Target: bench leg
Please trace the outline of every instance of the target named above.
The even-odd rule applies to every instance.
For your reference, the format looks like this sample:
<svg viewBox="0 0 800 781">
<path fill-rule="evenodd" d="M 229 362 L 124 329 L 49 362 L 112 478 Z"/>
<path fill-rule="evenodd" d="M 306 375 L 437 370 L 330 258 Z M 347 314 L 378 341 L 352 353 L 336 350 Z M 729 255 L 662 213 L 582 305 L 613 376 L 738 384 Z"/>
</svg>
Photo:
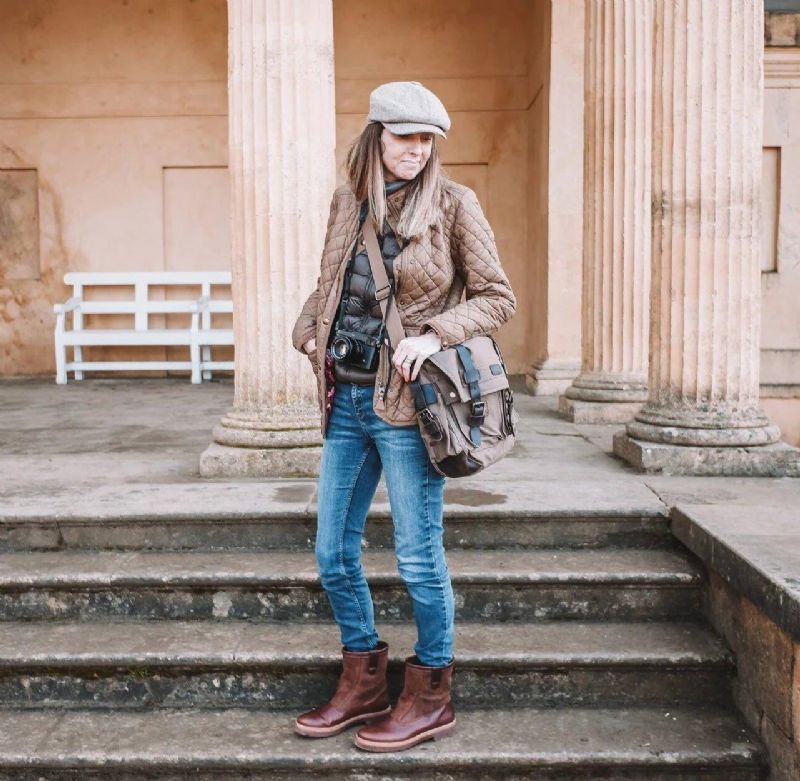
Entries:
<svg viewBox="0 0 800 781">
<path fill-rule="evenodd" d="M 211 345 L 207 345 L 202 348 L 202 359 L 204 363 L 211 361 Z M 212 380 L 212 371 L 209 369 L 204 369 L 202 372 L 202 380 Z"/>
<path fill-rule="evenodd" d="M 74 362 L 82 362 L 82 347 L 78 346 L 74 346 Z M 83 380 L 84 378 L 82 370 L 74 370 L 74 378 L 77 380 Z"/>
<path fill-rule="evenodd" d="M 67 384 L 66 359 L 66 348 L 57 337 L 56 340 L 55 348 L 56 370 L 56 384 Z"/>
<path fill-rule="evenodd" d="M 200 361 L 200 348 L 197 342 L 192 341 L 190 347 L 190 359 L 192 367 L 191 372 L 191 384 L 201 384 Z"/>
</svg>

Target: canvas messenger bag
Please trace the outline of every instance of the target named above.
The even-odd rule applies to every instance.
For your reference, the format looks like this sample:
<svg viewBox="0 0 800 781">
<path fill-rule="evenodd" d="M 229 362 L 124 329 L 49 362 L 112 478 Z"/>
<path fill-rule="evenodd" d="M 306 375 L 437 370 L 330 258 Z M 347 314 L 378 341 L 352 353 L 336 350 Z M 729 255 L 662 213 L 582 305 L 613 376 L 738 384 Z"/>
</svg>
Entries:
<svg viewBox="0 0 800 781">
<path fill-rule="evenodd" d="M 416 380 L 411 383 L 420 431 L 432 463 L 437 472 L 447 477 L 463 477 L 475 474 L 504 456 L 513 448 L 519 416 L 513 406 L 513 397 L 500 349 L 491 335 L 477 336 L 428 356 L 421 365 Z M 397 310 L 389 296 L 390 286 L 379 247 L 372 216 L 368 213 L 364 223 L 364 239 L 379 303 L 392 349 L 406 336 Z"/>
</svg>

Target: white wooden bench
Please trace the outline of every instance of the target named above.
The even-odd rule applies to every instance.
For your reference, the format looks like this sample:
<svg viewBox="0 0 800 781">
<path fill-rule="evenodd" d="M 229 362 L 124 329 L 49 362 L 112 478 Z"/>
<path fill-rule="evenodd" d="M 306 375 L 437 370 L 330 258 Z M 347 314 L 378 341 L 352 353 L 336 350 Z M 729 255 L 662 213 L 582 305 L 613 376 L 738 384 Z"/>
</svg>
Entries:
<svg viewBox="0 0 800 781">
<path fill-rule="evenodd" d="M 85 370 L 190 370 L 192 384 L 211 378 L 213 370 L 233 370 L 234 361 L 212 361 L 211 350 L 212 345 L 233 345 L 233 330 L 212 327 L 212 313 L 233 312 L 231 299 L 218 299 L 211 296 L 213 285 L 231 285 L 231 272 L 71 272 L 64 275 L 64 283 L 72 287 L 74 293 L 66 303 L 54 305 L 55 322 L 56 383 L 67 383 L 67 373 L 73 371 L 75 380 L 82 380 Z M 82 348 L 92 346 L 177 346 L 186 346 L 189 350 L 189 361 L 83 361 Z M 85 328 L 84 315 L 133 314 L 134 328 Z M 84 289 L 94 287 L 133 287 L 133 300 L 84 300 Z M 199 293 L 196 297 L 168 300 L 155 300 L 150 297 L 152 287 L 166 288 L 170 286 L 199 287 Z M 150 328 L 149 314 L 191 314 L 190 326 L 179 328 Z M 73 350 L 73 361 L 67 362 L 67 350 L 70 346 Z M 67 314 L 72 314 L 72 329 L 67 328 Z"/>
</svg>

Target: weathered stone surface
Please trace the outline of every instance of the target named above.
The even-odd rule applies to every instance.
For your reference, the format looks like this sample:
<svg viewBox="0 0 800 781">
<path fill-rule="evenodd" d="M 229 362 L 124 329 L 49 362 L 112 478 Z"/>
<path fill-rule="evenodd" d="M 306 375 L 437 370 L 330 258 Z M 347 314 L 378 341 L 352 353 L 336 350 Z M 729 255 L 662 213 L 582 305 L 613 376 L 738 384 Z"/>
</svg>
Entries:
<svg viewBox="0 0 800 781">
<path fill-rule="evenodd" d="M 125 519 L 112 511 L 106 518 L 23 521 L 0 521 L 0 551 L 85 549 L 152 550 L 311 549 L 315 545 L 316 515 L 306 511 L 274 516 L 267 512 L 259 518 L 217 517 L 209 506 L 207 516 L 193 519 L 147 517 Z M 445 510 L 444 540 L 446 549 L 491 549 L 559 547 L 566 548 L 598 548 L 610 546 L 633 548 L 674 548 L 666 516 L 616 518 L 612 517 L 587 517 L 582 513 L 571 516 L 523 516 L 493 517 L 490 513 L 460 516 Z M 365 549 L 394 547 L 392 520 L 384 514 L 370 513 L 362 543 Z M 220 510 L 224 513 L 226 505 L 220 500 Z"/>
<path fill-rule="evenodd" d="M 797 575 L 800 570 L 800 504 L 773 505 L 761 504 L 757 507 L 724 504 L 718 505 L 680 504 L 671 511 L 671 528 L 676 537 L 703 561 L 711 571 L 719 574 L 734 590 L 736 594 L 745 597 L 796 641 L 800 641 L 800 583 Z M 736 617 L 742 612 L 737 604 Z M 796 492 L 800 497 L 800 484 Z"/>
<path fill-rule="evenodd" d="M 641 402 L 584 401 L 561 396 L 559 400 L 559 411 L 561 415 L 571 422 L 578 424 L 597 424 L 604 425 L 618 423 L 625 423 L 631 420 L 641 406 Z"/>
<path fill-rule="evenodd" d="M 257 552 L 237 551 L 164 553 L 154 552 L 71 552 L 50 552 L 9 553 L 0 558 L 0 588 L 31 586 L 39 588 L 82 585 L 157 585 L 218 586 L 281 584 L 286 585 L 317 585 L 319 580 L 317 564 L 311 551 L 277 551 Z M 458 582 L 491 583 L 594 584 L 696 586 L 703 581 L 703 571 L 690 556 L 678 551 L 609 549 L 595 550 L 544 550 L 454 550 L 446 553 L 451 574 Z M 364 551 L 362 558 L 367 577 L 376 583 L 400 583 L 394 552 L 387 550 Z"/>
<path fill-rule="evenodd" d="M 563 394 L 580 371 L 580 362 L 571 360 L 558 360 L 548 359 L 536 363 L 531 374 L 526 377 L 526 386 L 531 393 L 537 396 L 558 396 Z"/>
<path fill-rule="evenodd" d="M 708 574 L 708 583 L 705 598 L 705 605 L 706 613 L 716 631 L 725 639 L 735 654 L 738 650 L 738 642 L 739 636 L 736 630 L 736 626 L 741 603 L 744 597 L 733 589 L 716 571 L 710 570 Z"/>
<path fill-rule="evenodd" d="M 213 430 L 214 443 L 226 449 L 208 448 L 200 459 L 202 477 L 236 477 L 303 476 L 318 473 L 320 452 L 307 446 L 320 441 L 317 390 L 306 359 L 291 345 L 292 316 L 299 312 L 318 276 L 318 261 L 324 238 L 331 194 L 335 185 L 335 123 L 332 1 L 300 4 L 288 0 L 237 0 L 228 3 L 228 67 L 229 165 L 231 180 L 231 255 L 236 361 L 234 405 Z"/>
<path fill-rule="evenodd" d="M 794 671 L 791 689 L 792 689 L 793 727 L 792 739 L 794 740 L 796 749 L 800 752 L 800 643 L 795 642 L 794 647 Z"/>
<path fill-rule="evenodd" d="M 601 0 L 586 4 L 584 144 L 585 149 L 582 292 L 582 371 L 563 395 L 559 408 L 562 415 L 575 422 L 597 423 L 628 422 L 647 397 L 647 381 L 651 232 L 652 42 L 653 0 L 629 4 Z"/>
<path fill-rule="evenodd" d="M 5 622 L 0 640 L 0 667 L 9 668 L 47 669 L 57 665 L 79 667 L 83 665 L 130 666 L 156 665 L 185 667 L 194 663 L 208 667 L 219 665 L 336 665 L 341 663 L 341 647 L 335 622 L 268 625 L 233 621 L 197 621 L 106 623 L 54 622 Z M 503 644 L 495 643 L 499 625 L 489 622 L 463 622 L 454 628 L 460 664 L 487 667 L 504 665 L 653 666 L 659 664 L 688 667 L 707 665 L 728 668 L 734 659 L 724 643 L 709 629 L 692 622 L 592 622 L 574 621 L 503 625 Z M 389 643 L 390 664 L 401 664 L 417 636 L 412 623 L 388 624 L 380 634 Z"/>
<path fill-rule="evenodd" d="M 193 769 L 189 771 L 160 769 L 145 777 L 150 781 L 244 781 L 308 781 L 322 779 L 326 781 L 411 781 L 537 781 L 609 781 L 609 770 L 603 767 L 578 768 L 574 766 L 518 769 L 486 767 L 482 769 L 466 767 L 422 771 L 413 764 L 408 768 L 392 769 L 390 776 L 380 769 L 360 769 L 356 771 L 326 768 L 279 770 L 248 770 L 245 777 L 239 771 Z M 23 770 L 15 769 L 8 774 L 0 770 L 0 781 L 143 781 L 142 771 L 136 770 L 130 772 L 123 769 L 95 770 L 82 768 L 81 770 Z M 622 768 L 618 766 L 613 769 L 613 781 L 697 781 L 697 767 L 674 767 Z M 717 766 L 703 771 L 703 781 L 763 781 L 762 769 L 724 766 Z"/>
<path fill-rule="evenodd" d="M 166 621 L 129 623 L 35 622 L 5 622 L 0 640 L 0 703 L 9 707 L 89 707 L 93 708 L 212 707 L 306 708 L 309 702 L 325 701 L 335 688 L 341 665 L 339 633 L 335 623 L 256 624 L 234 621 Z M 458 661 L 458 683 L 453 692 L 457 707 L 480 708 L 502 702 L 507 707 L 658 705 L 728 703 L 732 656 L 713 634 L 693 623 L 560 621 L 516 624 L 461 622 L 455 627 L 455 651 Z M 389 678 L 392 697 L 402 689 L 402 661 L 412 652 L 416 634 L 414 623 L 380 625 L 380 635 L 390 646 Z"/>
<path fill-rule="evenodd" d="M 149 480 L 119 484 L 72 487 L 64 483 L 51 490 L 14 489 L 8 476 L 8 485 L 3 484 L 3 503 L 0 507 L 0 523 L 55 523 L 63 521 L 96 521 L 100 523 L 143 521 L 202 521 L 208 523 L 229 520 L 269 519 L 315 517 L 317 482 L 312 480 L 236 480 L 208 482 L 160 482 Z M 445 488 L 445 512 L 448 517 L 472 519 L 475 523 L 498 519 L 509 521 L 524 517 L 545 522 L 551 519 L 601 521 L 607 519 L 665 518 L 665 506 L 637 477 L 618 473 L 610 460 L 599 454 L 612 468 L 601 467 L 592 479 L 581 481 L 577 473 L 561 481 L 532 474 L 527 481 L 514 482 L 513 478 L 481 481 L 462 479 L 449 481 Z M 392 514 L 384 482 L 380 482 L 370 510 L 370 517 L 389 518 Z M 569 438 L 577 440 L 576 461 L 592 461 L 594 448 L 574 432 Z M 543 431 L 538 434 L 542 449 L 560 435 Z M 537 466 L 530 455 L 523 463 L 525 470 L 535 470 Z M 550 465 L 543 464 L 539 468 L 543 473 Z"/>
<path fill-rule="evenodd" d="M 241 710 L 187 711 L 158 710 L 147 713 L 105 713 L 78 711 L 55 714 L 0 712 L 0 766 L 7 774 L 9 766 L 35 768 L 39 774 L 61 768 L 105 769 L 108 774 L 135 770 L 159 779 L 182 779 L 225 769 L 249 776 L 254 772 L 278 771 L 293 779 L 312 772 L 331 779 L 366 778 L 370 780 L 423 778 L 433 781 L 497 778 L 497 757 L 502 757 L 502 778 L 535 781 L 549 779 L 590 781 L 611 777 L 628 781 L 692 781 L 701 767 L 704 781 L 759 781 L 764 758 L 738 720 L 716 709 L 675 709 L 490 709 L 459 713 L 455 730 L 446 740 L 426 743 L 403 752 L 374 753 L 357 750 L 352 744 L 352 729 L 322 741 L 294 735 L 291 725 L 296 714 Z"/>
<path fill-rule="evenodd" d="M 737 673 L 733 688 L 734 701 L 745 720 L 764 741 L 771 760 L 771 778 L 789 781 L 796 779 L 800 770 L 800 752 L 798 748 L 798 675 L 797 660 L 800 647 L 753 603 L 733 588 L 719 575 L 711 571 L 707 610 L 713 625 L 730 645 L 736 656 Z"/>
<path fill-rule="evenodd" d="M 315 699 L 335 678 L 338 638 L 331 632 L 331 646 L 314 670 L 286 638 L 322 620 L 334 626 L 311 559 L 315 512 L 313 480 L 258 480 L 200 481 L 183 453 L 206 443 L 189 428 L 171 433 L 167 450 L 154 447 L 165 418 L 183 422 L 174 405 L 187 399 L 182 385 L 173 398 L 157 390 L 134 410 L 128 427 L 94 428 L 79 404 L 71 406 L 50 395 L 40 421 L 49 434 L 37 433 L 24 412 L 27 393 L 13 398 L 0 417 L 0 487 L 7 502 L 0 525 L 5 545 L 21 551 L 0 556 L 0 567 L 16 566 L 21 590 L 5 569 L 2 616 L 29 619 L 57 617 L 61 633 L 53 645 L 61 650 L 25 669 L 21 656 L 37 647 L 31 634 L 25 647 L 6 632 L 9 665 L 0 677 L 0 695 L 34 706 L 41 696 L 55 703 L 129 708 L 137 703 L 176 705 L 188 713 L 222 704 L 266 712 L 277 704 Z M 518 454 L 478 480 L 450 482 L 445 493 L 448 555 L 457 601 L 457 628 L 474 625 L 464 650 L 459 706 L 466 714 L 478 704 L 513 703 L 519 715 L 544 705 L 564 733 L 573 704 L 598 705 L 671 697 L 691 702 L 729 697 L 725 667 L 668 643 L 649 645 L 666 620 L 700 620 L 702 572 L 671 551 L 640 550 L 665 541 L 664 506 L 657 495 L 724 504 L 723 513 L 738 505 L 762 521 L 779 516 L 766 499 L 793 504 L 788 481 L 697 480 L 637 476 L 590 444 L 576 427 L 556 417 L 553 404 L 521 396 L 526 413 Z M 732 766 L 723 755 L 686 766 L 661 755 L 656 766 L 607 766 L 586 755 L 571 764 L 525 765 L 518 777 L 543 781 L 675 780 L 761 781 L 761 768 Z M 365 541 L 365 563 L 385 559 L 370 575 L 381 631 L 410 631 L 410 604 L 392 559 L 390 510 L 383 486 L 379 487 Z M 69 618 L 90 619 L 95 627 L 113 616 L 121 636 L 143 641 L 137 652 L 98 635 L 94 650 L 69 641 Z M 438 781 L 514 778 L 492 736 L 493 765 L 432 770 Z M 329 767 L 329 779 L 397 780 L 399 769 Z M 164 635 L 135 637 L 136 618 L 185 619 L 187 635 L 171 637 L 167 621 L 149 631 Z M 156 778 L 200 779 L 194 769 L 177 769 L 185 754 L 172 754 Z M 263 778 L 293 781 L 321 766 L 258 770 Z M 399 687 L 398 662 L 410 643 L 401 637 L 393 643 L 392 687 Z M 66 445 L 76 427 L 87 432 L 86 453 L 71 455 Z M 118 483 L 102 485 L 95 464 L 113 461 Z M 704 743 L 718 724 L 697 722 L 690 744 Z M 248 770 L 232 759 L 225 773 L 239 781 Z M 141 386 L 113 382 L 119 400 Z M 235 641 L 224 630 L 244 623 L 235 619 L 252 619 Z M 620 733 L 642 712 L 638 708 L 616 722 Z M 91 770 L 64 771 L 72 781 L 92 779 Z M 48 554 L 21 552 L 29 543 L 53 548 Z M 106 764 L 114 781 L 124 778 L 112 758 Z M 212 645 L 203 646 L 203 627 L 213 624 Z M 642 566 L 658 553 L 668 553 L 661 566 Z M 736 686 L 737 701 L 746 707 L 747 688 Z M 616 639 L 606 633 L 633 620 Z M 93 384 L 95 405 L 107 387 Z M 141 769 L 130 770 L 130 781 L 145 777 Z M 112 550 L 88 551 L 99 542 Z M 546 544 L 579 550 L 546 550 Z M 199 415 L 194 428 L 211 423 Z M 4 777 L 21 779 L 17 767 Z M 624 545 L 626 551 L 593 549 Z M 428 744 L 423 754 L 447 744 Z M 52 771 L 36 768 L 37 780 Z M 508 643 L 493 642 L 502 632 Z"/>
<path fill-rule="evenodd" d="M 800 13 L 771 11 L 765 13 L 765 20 L 764 41 L 766 46 L 781 47 L 795 47 L 800 46 Z"/>
<path fill-rule="evenodd" d="M 0 615 L 4 620 L 131 618 L 168 619 L 233 618 L 270 621 L 331 619 L 329 601 L 321 586 L 312 551 L 127 553 L 73 551 L 69 552 L 9 553 L 0 558 Z M 684 557 L 671 551 L 621 550 L 535 550 L 485 551 L 457 550 L 448 552 L 448 564 L 456 600 L 455 605 L 457 620 L 544 620 L 556 618 L 631 619 L 699 616 L 703 573 Z M 412 608 L 405 584 L 398 574 L 393 550 L 367 551 L 362 558 L 379 620 L 402 621 L 412 618 Z"/>
<path fill-rule="evenodd" d="M 258 477 L 268 478 L 283 477 L 310 477 L 319 474 L 322 446 L 287 447 L 283 444 L 268 448 L 257 448 L 245 446 L 233 447 L 212 442 L 202 454 L 200 460 L 200 473 L 203 477 L 212 478 Z"/>
<path fill-rule="evenodd" d="M 760 736 L 764 743 L 769 754 L 770 762 L 770 781 L 796 781 L 800 776 L 800 752 L 797 745 L 790 736 L 783 732 L 768 716 L 764 715 L 761 722 Z"/>
<path fill-rule="evenodd" d="M 670 445 L 636 439 L 624 432 L 618 432 L 614 437 L 613 443 L 614 453 L 642 472 L 668 475 L 782 477 L 800 477 L 800 450 L 781 443 L 751 447 L 729 447 Z"/>
<path fill-rule="evenodd" d="M 800 475 L 800 453 L 790 457 L 771 448 L 761 457 L 754 450 L 778 442 L 779 431 L 759 408 L 760 258 L 759 212 L 762 171 L 763 75 L 763 4 L 712 0 L 654 0 L 652 280 L 650 297 L 651 331 L 647 402 L 626 427 L 627 435 L 615 437 L 614 452 L 640 469 L 671 474 Z M 711 69 L 715 73 L 714 88 L 705 89 Z"/>
<path fill-rule="evenodd" d="M 746 598 L 740 605 L 741 611 L 738 616 L 735 626 L 737 638 L 736 643 L 737 667 L 738 675 L 750 692 L 761 710 L 788 738 L 792 733 L 792 690 L 794 651 L 792 640 Z"/>
</svg>

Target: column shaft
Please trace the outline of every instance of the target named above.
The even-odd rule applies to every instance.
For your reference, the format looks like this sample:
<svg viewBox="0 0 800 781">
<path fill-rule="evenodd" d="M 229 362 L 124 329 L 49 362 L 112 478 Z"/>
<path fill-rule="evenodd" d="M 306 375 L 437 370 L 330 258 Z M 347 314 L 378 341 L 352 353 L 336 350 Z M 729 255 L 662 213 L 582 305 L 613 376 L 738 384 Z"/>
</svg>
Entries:
<svg viewBox="0 0 800 781">
<path fill-rule="evenodd" d="M 584 150 L 584 200 L 582 370 L 560 401 L 562 413 L 577 421 L 628 421 L 647 396 L 648 303 L 650 274 L 652 49 L 652 0 L 587 0 L 586 11 Z"/>
<path fill-rule="evenodd" d="M 257 473 L 294 474 L 320 444 L 319 417 L 314 380 L 308 361 L 293 349 L 290 330 L 316 279 L 330 202 L 335 183 L 335 129 L 332 0 L 229 0 L 229 132 L 235 357 L 234 405 L 214 430 L 215 443 L 236 449 L 275 449 L 275 453 L 227 453 L 210 467 L 211 453 L 204 454 L 205 472 L 218 474 L 220 469 L 248 474 L 255 463 Z M 228 460 L 233 466 L 219 467 L 220 460 Z"/>
<path fill-rule="evenodd" d="M 631 435 L 648 440 L 703 445 L 738 445 L 774 442 L 779 434 L 758 409 L 760 201 L 763 73 L 763 9 L 761 0 L 656 0 L 656 38 L 653 171 L 653 269 L 650 392 L 648 402 L 628 429 Z"/>
</svg>

